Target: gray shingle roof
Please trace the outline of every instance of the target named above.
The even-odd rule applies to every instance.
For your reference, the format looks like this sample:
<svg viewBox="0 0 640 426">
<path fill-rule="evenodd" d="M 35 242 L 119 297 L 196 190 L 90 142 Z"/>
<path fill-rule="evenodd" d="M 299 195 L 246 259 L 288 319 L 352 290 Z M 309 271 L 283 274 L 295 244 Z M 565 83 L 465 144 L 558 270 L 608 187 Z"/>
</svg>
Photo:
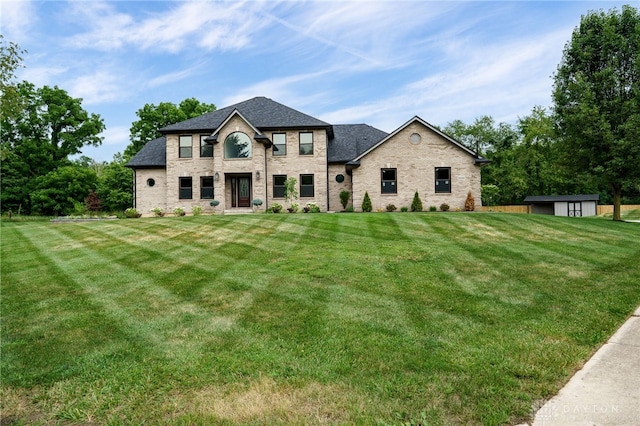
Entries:
<svg viewBox="0 0 640 426">
<path fill-rule="evenodd" d="M 599 201 L 599 194 L 580 194 L 576 195 L 564 195 L 542 196 L 527 196 L 524 200 L 525 203 L 546 203 L 568 201 L 566 202 L 589 201 Z"/>
<path fill-rule="evenodd" d="M 347 162 L 355 158 L 369 149 L 387 136 L 387 133 L 366 124 L 346 124 L 342 125 L 333 125 L 333 131 L 334 137 L 329 140 L 327 150 L 329 163 L 336 163 Z"/>
<path fill-rule="evenodd" d="M 162 168 L 166 167 L 166 137 L 163 136 L 154 140 L 147 142 L 139 152 L 127 163 L 126 167 L 135 168 Z"/>
<path fill-rule="evenodd" d="M 325 127 L 330 128 L 330 124 L 305 114 L 265 97 L 257 97 L 187 120 L 161 128 L 160 133 L 204 131 L 212 131 L 219 127 L 228 116 L 236 109 L 254 126 L 259 129 L 274 128 L 310 128 Z"/>
</svg>

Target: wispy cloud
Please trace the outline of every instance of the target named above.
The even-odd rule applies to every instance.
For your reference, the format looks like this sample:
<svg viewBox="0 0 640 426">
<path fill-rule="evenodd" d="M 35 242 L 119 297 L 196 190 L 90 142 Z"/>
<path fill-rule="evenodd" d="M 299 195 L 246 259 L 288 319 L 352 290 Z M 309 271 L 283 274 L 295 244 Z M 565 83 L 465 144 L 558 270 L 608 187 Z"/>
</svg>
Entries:
<svg viewBox="0 0 640 426">
<path fill-rule="evenodd" d="M 0 1 L 0 14 L 1 30 L 6 40 L 19 44 L 26 43 L 30 38 L 32 27 L 37 24 L 36 11 L 32 2 L 19 0 Z"/>
<path fill-rule="evenodd" d="M 228 50 L 239 49 L 250 43 L 250 36 L 262 28 L 260 20 L 255 13 L 260 7 L 260 3 L 255 2 L 177 2 L 172 9 L 139 15 L 128 14 L 118 11 L 113 4 L 104 2 L 72 2 L 69 16 L 86 27 L 88 31 L 74 35 L 68 40 L 73 47 L 97 49 L 108 51 L 131 47 L 142 50 L 176 53 L 184 49 L 191 49 L 195 46 L 200 48 Z"/>
</svg>

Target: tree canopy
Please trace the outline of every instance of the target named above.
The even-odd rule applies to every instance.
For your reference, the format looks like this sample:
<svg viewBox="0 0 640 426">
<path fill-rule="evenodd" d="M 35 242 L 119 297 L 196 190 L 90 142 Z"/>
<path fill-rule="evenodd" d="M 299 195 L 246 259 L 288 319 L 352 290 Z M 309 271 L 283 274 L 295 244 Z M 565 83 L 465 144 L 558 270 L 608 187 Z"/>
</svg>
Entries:
<svg viewBox="0 0 640 426">
<path fill-rule="evenodd" d="M 12 209 L 20 209 L 26 213 L 30 213 L 32 204 L 32 195 L 43 181 L 38 179 L 54 171 L 58 168 L 69 165 L 69 157 L 80 153 L 85 145 L 99 146 L 103 140 L 99 135 L 105 128 L 102 118 L 98 115 L 89 113 L 81 107 L 82 99 L 73 98 L 65 91 L 56 87 L 48 87 L 36 88 L 32 83 L 20 82 L 16 86 L 21 105 L 20 115 L 3 115 L 1 120 L 2 132 L 1 148 L 2 156 L 2 166 L 0 177 L 2 188 L 1 198 L 3 210 Z"/>
<path fill-rule="evenodd" d="M 610 189 L 614 204 L 614 220 L 620 220 L 620 202 L 623 192 L 640 186 L 640 16 L 637 9 L 624 5 L 621 11 L 592 12 L 582 17 L 580 24 L 574 31 L 571 39 L 564 48 L 563 57 L 554 78 L 553 98 L 555 105 L 556 125 L 563 142 L 563 149 L 569 159 L 566 164 L 577 172 L 587 172 L 604 180 Z"/>
<path fill-rule="evenodd" d="M 162 136 L 158 130 L 164 127 L 187 119 L 196 117 L 215 110 L 216 106 L 213 104 L 208 104 L 201 102 L 194 98 L 186 98 L 178 105 L 168 102 L 162 102 L 157 105 L 151 104 L 145 104 L 143 108 L 139 109 L 135 114 L 140 118 L 131 125 L 130 132 L 130 143 L 124 151 L 124 156 L 126 160 L 131 159 L 148 142 Z"/>
</svg>

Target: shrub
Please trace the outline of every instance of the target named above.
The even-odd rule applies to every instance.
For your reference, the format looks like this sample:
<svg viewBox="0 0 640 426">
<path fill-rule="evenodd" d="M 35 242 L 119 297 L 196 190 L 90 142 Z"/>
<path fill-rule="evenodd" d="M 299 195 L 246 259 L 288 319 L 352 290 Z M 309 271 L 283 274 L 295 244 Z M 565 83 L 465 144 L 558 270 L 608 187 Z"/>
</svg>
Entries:
<svg viewBox="0 0 640 426">
<path fill-rule="evenodd" d="M 186 214 L 184 208 L 182 207 L 175 207 L 172 212 L 176 216 L 183 216 Z"/>
<path fill-rule="evenodd" d="M 299 204 L 297 203 L 293 203 L 290 205 L 292 206 L 287 209 L 290 213 L 295 213 L 299 211 Z"/>
<path fill-rule="evenodd" d="M 414 212 L 419 212 L 423 210 L 423 207 L 422 202 L 417 191 L 416 190 L 411 206 L 411 211 Z"/>
<path fill-rule="evenodd" d="M 406 206 L 402 206 L 400 210 L 402 212 L 408 212 L 409 208 Z"/>
<path fill-rule="evenodd" d="M 203 210 L 201 206 L 193 206 L 192 209 L 192 214 L 193 216 L 197 216 L 201 214 L 202 214 Z"/>
<path fill-rule="evenodd" d="M 138 212 L 135 208 L 128 208 L 124 211 L 125 217 L 130 218 L 137 218 L 141 217 L 142 214 Z"/>
<path fill-rule="evenodd" d="M 440 210 L 444 212 L 449 211 L 450 207 L 447 203 L 442 203 L 440 206 Z"/>
<path fill-rule="evenodd" d="M 388 204 L 386 207 L 387 212 L 392 212 L 398 209 L 397 208 L 394 204 Z"/>
<path fill-rule="evenodd" d="M 154 215 L 154 216 L 158 217 L 162 217 L 166 214 L 165 213 L 162 208 L 158 207 L 154 207 L 156 208 L 151 209 L 151 211 Z"/>
<path fill-rule="evenodd" d="M 475 201 L 471 191 L 469 191 L 465 202 L 464 210 L 467 211 L 474 211 L 475 209 Z"/>
<path fill-rule="evenodd" d="M 353 206 L 347 206 L 349 207 L 345 208 L 345 212 L 354 212 L 354 210 Z"/>
<path fill-rule="evenodd" d="M 320 208 L 317 203 L 313 202 L 308 202 L 305 207 L 305 210 L 307 210 L 307 208 L 310 213 L 318 213 L 320 212 Z"/>
<path fill-rule="evenodd" d="M 431 212 L 435 212 L 437 211 L 437 207 L 432 205 L 432 206 L 429 207 L 429 211 Z"/>
<path fill-rule="evenodd" d="M 214 208 L 220 204 L 220 201 L 218 200 L 214 200 L 210 201 L 210 206 L 214 207 Z"/>
<path fill-rule="evenodd" d="M 365 192 L 364 198 L 362 204 L 362 211 L 365 212 L 371 212 L 372 210 L 372 203 L 369 195 L 368 192 Z"/>
<path fill-rule="evenodd" d="M 350 196 L 350 192 L 345 190 L 344 190 L 339 193 L 340 198 L 340 201 L 343 207 L 343 209 L 346 209 L 349 201 Z"/>
<path fill-rule="evenodd" d="M 263 203 L 263 201 L 261 199 L 257 198 L 252 200 L 252 205 L 257 207 L 262 205 Z"/>
<path fill-rule="evenodd" d="M 281 211 L 283 207 L 281 204 L 277 203 L 274 202 L 271 206 L 271 210 L 273 213 L 277 213 L 281 212 Z"/>
<path fill-rule="evenodd" d="M 85 199 L 85 205 L 87 210 L 93 215 L 97 214 L 100 211 L 101 207 L 101 201 L 97 194 L 92 190 L 90 190 L 89 194 Z"/>
</svg>

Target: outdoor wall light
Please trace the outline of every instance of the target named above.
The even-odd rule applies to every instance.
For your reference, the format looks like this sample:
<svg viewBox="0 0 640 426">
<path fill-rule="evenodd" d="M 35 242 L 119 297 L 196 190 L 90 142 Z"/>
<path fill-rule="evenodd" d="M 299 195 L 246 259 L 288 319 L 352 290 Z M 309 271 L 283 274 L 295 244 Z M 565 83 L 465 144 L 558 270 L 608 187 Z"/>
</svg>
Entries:
<svg viewBox="0 0 640 426">
<path fill-rule="evenodd" d="M 214 180 L 217 181 L 219 181 L 219 173 L 217 172 L 215 172 L 214 176 Z"/>
<path fill-rule="evenodd" d="M 256 171 L 256 179 L 259 180 L 260 180 L 261 174 L 260 176 L 260 171 Z"/>
</svg>

